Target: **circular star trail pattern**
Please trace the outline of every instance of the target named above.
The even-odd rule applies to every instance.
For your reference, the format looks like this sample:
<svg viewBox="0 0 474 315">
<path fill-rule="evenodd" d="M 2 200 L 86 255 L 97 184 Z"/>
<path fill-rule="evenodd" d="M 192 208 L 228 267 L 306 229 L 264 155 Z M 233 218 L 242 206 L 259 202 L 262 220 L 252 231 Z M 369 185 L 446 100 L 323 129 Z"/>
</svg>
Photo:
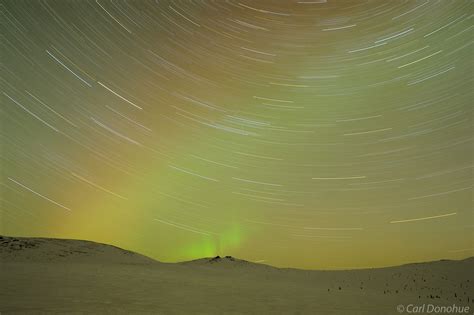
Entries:
<svg viewBox="0 0 474 315">
<path fill-rule="evenodd" d="M 472 1 L 21 1 L 3 0 L 2 92 L 1 121 L 2 141 L 1 234 L 88 239 L 115 244 L 166 261 L 179 261 L 221 254 L 282 266 L 305 268 L 338 268 L 380 266 L 443 258 L 462 258 L 473 254 L 472 169 Z"/>
</svg>

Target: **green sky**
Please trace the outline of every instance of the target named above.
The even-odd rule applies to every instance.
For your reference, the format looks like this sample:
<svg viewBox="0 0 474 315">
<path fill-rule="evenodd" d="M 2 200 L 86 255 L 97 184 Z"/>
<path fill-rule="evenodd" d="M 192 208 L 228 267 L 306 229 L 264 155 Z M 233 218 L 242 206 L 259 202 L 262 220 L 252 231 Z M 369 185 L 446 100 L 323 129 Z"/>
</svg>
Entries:
<svg viewBox="0 0 474 315">
<path fill-rule="evenodd" d="M 221 254 L 278 266 L 327 269 L 383 266 L 445 258 L 456 259 L 474 255 L 472 123 L 472 1 L 226 1 L 3 1 L 4 5 L 2 63 L 0 233 L 5 235 L 79 238 L 114 244 L 165 261 L 180 261 Z"/>
</svg>

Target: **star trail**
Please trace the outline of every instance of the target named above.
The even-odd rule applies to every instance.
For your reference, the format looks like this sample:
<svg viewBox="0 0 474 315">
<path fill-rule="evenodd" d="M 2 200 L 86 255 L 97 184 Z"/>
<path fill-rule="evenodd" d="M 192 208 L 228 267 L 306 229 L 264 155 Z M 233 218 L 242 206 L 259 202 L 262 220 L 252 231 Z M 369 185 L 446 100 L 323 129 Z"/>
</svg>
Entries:
<svg viewBox="0 0 474 315">
<path fill-rule="evenodd" d="M 409 262 L 472 256 L 474 252 L 472 85 L 472 1 L 444 1 L 153 1 L 149 0 L 19 1 L 2 1 L 3 15 L 1 136 L 1 234 L 85 239 L 110 243 L 170 262 L 227 254 L 247 260 L 300 268 L 330 268 L 386 266 Z"/>
</svg>

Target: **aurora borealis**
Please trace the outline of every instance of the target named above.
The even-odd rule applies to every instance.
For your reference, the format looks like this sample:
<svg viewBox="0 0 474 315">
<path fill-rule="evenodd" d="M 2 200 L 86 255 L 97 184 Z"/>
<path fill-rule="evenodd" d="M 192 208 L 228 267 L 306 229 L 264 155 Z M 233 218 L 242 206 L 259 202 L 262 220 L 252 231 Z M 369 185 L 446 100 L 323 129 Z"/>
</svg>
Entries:
<svg viewBox="0 0 474 315">
<path fill-rule="evenodd" d="M 25 1 L 7 0 L 3 2 L 1 141 L 1 234 L 85 239 L 114 244 L 165 261 L 180 261 L 221 254 L 281 266 L 304 268 L 351 268 L 383 266 L 446 258 L 457 259 L 474 255 L 472 123 L 472 1 L 140 1 Z"/>
</svg>

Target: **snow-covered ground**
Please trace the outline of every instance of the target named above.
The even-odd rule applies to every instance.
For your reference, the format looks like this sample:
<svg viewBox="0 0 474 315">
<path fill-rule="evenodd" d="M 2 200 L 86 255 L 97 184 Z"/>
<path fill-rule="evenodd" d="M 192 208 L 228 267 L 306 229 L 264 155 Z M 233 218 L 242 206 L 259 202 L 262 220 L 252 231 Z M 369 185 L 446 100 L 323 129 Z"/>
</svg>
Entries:
<svg viewBox="0 0 474 315">
<path fill-rule="evenodd" d="M 440 261 L 377 269 L 338 271 L 314 271 L 291 269 L 280 269 L 261 264 L 252 263 L 230 257 L 207 258 L 189 262 L 170 264 L 158 262 L 144 256 L 115 247 L 86 241 L 30 238 L 15 238 L 1 237 L 0 242 L 0 314 L 19 313 L 30 313 L 165 314 L 387 314 L 399 314 L 396 307 L 403 304 L 403 312 L 425 305 L 425 315 L 430 305 L 442 306 L 470 307 L 468 314 L 473 314 L 474 308 L 474 258 L 457 261 Z"/>
</svg>

